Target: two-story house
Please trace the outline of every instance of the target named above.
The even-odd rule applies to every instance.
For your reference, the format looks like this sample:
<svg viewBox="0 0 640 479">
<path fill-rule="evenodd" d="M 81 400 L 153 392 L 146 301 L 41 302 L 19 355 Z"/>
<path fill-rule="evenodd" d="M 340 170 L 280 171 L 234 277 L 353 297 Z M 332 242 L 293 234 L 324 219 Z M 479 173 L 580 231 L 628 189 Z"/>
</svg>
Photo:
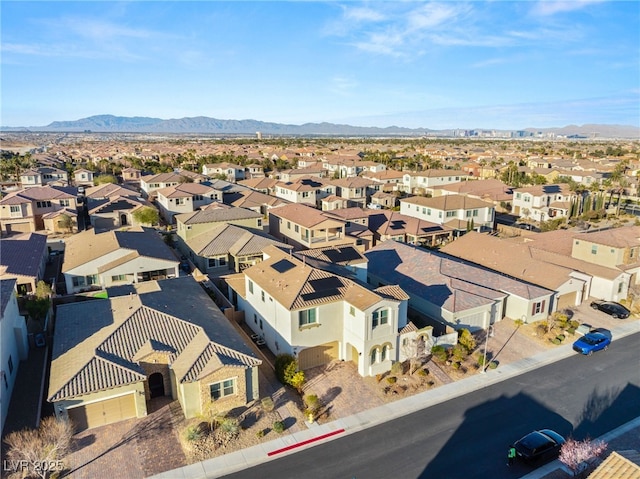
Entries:
<svg viewBox="0 0 640 479">
<path fill-rule="evenodd" d="M 0 223 L 3 233 L 10 234 L 17 232 L 31 232 L 45 229 L 44 216 L 58 211 L 63 212 L 68 210 L 69 214 L 75 216 L 77 206 L 75 188 L 69 188 L 46 186 L 41 186 L 15 191 L 8 194 L 0 200 Z"/>
<path fill-rule="evenodd" d="M 182 170 L 174 172 L 156 174 L 154 175 L 143 175 L 140 179 L 140 187 L 145 197 L 155 196 L 155 191 L 160 189 L 178 185 L 178 184 L 190 182 L 197 183 L 202 183 L 206 181 L 206 177 L 187 170 Z"/>
<path fill-rule="evenodd" d="M 291 203 L 299 203 L 317 206 L 322 199 L 333 194 L 336 187 L 327 182 L 323 182 L 319 177 L 305 177 L 293 181 L 277 183 L 274 188 L 274 195 Z"/>
<path fill-rule="evenodd" d="M 440 225 L 445 225 L 459 232 L 474 230 L 484 231 L 493 229 L 495 209 L 492 203 L 461 195 L 448 195 L 431 198 L 423 197 L 408 197 L 400 200 L 400 213 Z"/>
<path fill-rule="evenodd" d="M 157 232 L 153 229 L 138 227 L 125 231 L 109 231 L 97 234 L 95 229 L 83 231 L 67 239 L 62 269 L 68 293 L 74 293 L 92 288 L 103 289 L 108 287 L 179 276 L 179 261 Z"/>
<path fill-rule="evenodd" d="M 231 224 L 260 230 L 263 226 L 263 217 L 260 213 L 244 208 L 228 206 L 224 204 L 213 203 L 205 208 L 189 213 L 180 214 L 175 216 L 177 228 L 177 234 L 183 241 L 187 241 L 196 236 L 216 228 L 221 224 Z"/>
<path fill-rule="evenodd" d="M 218 177 L 227 181 L 234 182 L 245 179 L 245 170 L 244 166 L 227 162 L 220 163 L 203 165 L 202 170 L 202 175 L 209 177 Z"/>
<path fill-rule="evenodd" d="M 83 168 L 78 168 L 73 172 L 74 178 L 74 184 L 77 188 L 78 186 L 87 187 L 94 186 L 94 172 L 90 170 Z"/>
<path fill-rule="evenodd" d="M 364 207 L 368 202 L 370 195 L 381 189 L 382 185 L 374 181 L 360 177 L 348 177 L 335 180 L 331 180 L 331 185 L 336 186 L 336 196 L 340 197 L 348 201 L 348 206 L 357 206 Z"/>
<path fill-rule="evenodd" d="M 177 185 L 159 189 L 155 191 L 157 204 L 161 215 L 167 223 L 172 224 L 176 214 L 187 213 L 192 212 L 206 205 L 216 202 L 222 201 L 222 192 L 203 184 L 195 183 L 181 183 Z"/>
<path fill-rule="evenodd" d="M 348 244 L 352 245 L 356 243 L 356 238 L 347 235 L 345 223 L 328 217 L 320 211 L 312 207 L 301 204 L 290 204 L 275 208 L 269 209 L 269 233 L 277 239 L 293 246 L 297 249 L 305 249 L 325 247 L 335 245 Z"/>
<path fill-rule="evenodd" d="M 128 184 L 140 186 L 141 172 L 138 168 L 129 167 L 122 169 L 121 174 L 122 179 L 124 184 Z"/>
<path fill-rule="evenodd" d="M 382 184 L 382 191 L 395 191 L 401 188 L 403 184 L 403 180 L 405 173 L 398 171 L 387 169 L 388 170 L 376 171 L 366 171 L 361 174 L 361 177 Z"/>
<path fill-rule="evenodd" d="M 20 175 L 20 180 L 22 188 L 26 188 L 38 186 L 43 186 L 54 183 L 58 186 L 68 186 L 68 173 L 65 171 L 57 168 L 41 166 L 27 170 Z"/>
<path fill-rule="evenodd" d="M 429 188 L 428 192 L 435 196 L 459 194 L 489 202 L 492 202 L 497 211 L 510 211 L 512 208 L 513 188 L 496 179 L 484 179 L 486 180 L 468 181 L 460 182 L 448 185 Z"/>
<path fill-rule="evenodd" d="M 46 236 L 38 233 L 29 233 L 0 240 L 0 279 L 16 279 L 16 292 L 21 295 L 34 294 L 38 281 L 49 278 L 44 278 L 48 253 Z"/>
<path fill-rule="evenodd" d="M 231 297 L 237 300 L 238 309 L 244 311 L 245 322 L 255 333 L 260 335 L 274 354 L 287 353 L 295 356 L 301 369 L 308 369 L 341 359 L 354 362 L 362 376 L 371 376 L 389 371 L 393 362 L 398 360 L 398 331 L 407 324 L 406 307 L 408 296 L 398 287 L 369 288 L 350 279 L 315 268 L 272 245 L 264 250 L 265 260 L 245 270 L 243 274 L 227 277 Z"/>
<path fill-rule="evenodd" d="M 539 185 L 513 189 L 513 214 L 538 221 L 544 221 L 555 218 L 568 216 L 571 206 L 571 202 L 576 198 L 576 194 L 571 191 L 568 184 L 553 184 L 549 185 Z"/>
<path fill-rule="evenodd" d="M 20 315 L 16 296 L 17 292 L 16 287 L 17 279 L 0 279 L 0 372 L 2 387 L 0 387 L 0 433 L 3 429 L 21 361 L 27 359 L 29 350 L 28 343 L 28 335 L 25 318 Z"/>
<path fill-rule="evenodd" d="M 449 184 L 466 180 L 468 176 L 466 173 L 460 170 L 433 169 L 417 172 L 405 172 L 402 179 L 402 190 L 410 194 L 417 193 L 424 193 L 427 188 Z"/>
</svg>

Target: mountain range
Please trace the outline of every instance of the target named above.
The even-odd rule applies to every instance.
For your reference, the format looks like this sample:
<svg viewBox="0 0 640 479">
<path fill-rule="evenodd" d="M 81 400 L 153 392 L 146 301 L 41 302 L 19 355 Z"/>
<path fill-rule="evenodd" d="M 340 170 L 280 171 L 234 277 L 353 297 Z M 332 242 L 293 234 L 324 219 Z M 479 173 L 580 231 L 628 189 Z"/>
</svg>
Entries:
<svg viewBox="0 0 640 479">
<path fill-rule="evenodd" d="M 225 120 L 201 116 L 167 120 L 148 117 L 125 117 L 110 115 L 98 115 L 72 121 L 55 121 L 45 126 L 15 127 L 0 127 L 1 132 L 75 132 L 120 133 L 208 134 L 231 135 L 254 135 L 258 132 L 264 135 L 291 136 L 401 136 L 409 137 L 432 136 L 455 136 L 455 132 L 460 130 L 434 130 L 423 128 L 418 129 L 393 126 L 387 127 L 362 127 L 343 124 L 325 123 L 306 123 L 301 125 L 285 124 L 252 120 Z M 640 139 L 640 128 L 633 126 L 619 125 L 585 124 L 587 125 L 572 125 L 556 128 L 528 128 L 521 130 L 531 134 L 553 134 L 565 136 Z M 504 137 L 510 130 L 485 129 L 475 130 L 502 132 Z"/>
</svg>

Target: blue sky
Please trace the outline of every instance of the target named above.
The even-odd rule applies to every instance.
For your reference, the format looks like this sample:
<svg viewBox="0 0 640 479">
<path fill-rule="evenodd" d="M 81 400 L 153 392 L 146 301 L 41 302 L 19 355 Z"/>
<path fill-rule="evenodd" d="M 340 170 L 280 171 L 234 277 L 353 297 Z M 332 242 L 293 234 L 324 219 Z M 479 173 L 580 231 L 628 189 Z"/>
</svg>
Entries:
<svg viewBox="0 0 640 479">
<path fill-rule="evenodd" d="M 634 0 L 616 2 L 589 0 L 430 2 L 406 1 L 177 2 L 165 1 L 104 2 L 1 1 L 1 125 L 5 126 L 42 126 L 56 120 L 73 120 L 100 114 L 170 118 L 205 116 L 223 119 L 252 119 L 294 124 L 323 121 L 364 126 L 402 126 L 414 128 L 498 128 L 555 127 L 570 124 L 602 123 L 640 126 L 640 3 Z"/>
</svg>

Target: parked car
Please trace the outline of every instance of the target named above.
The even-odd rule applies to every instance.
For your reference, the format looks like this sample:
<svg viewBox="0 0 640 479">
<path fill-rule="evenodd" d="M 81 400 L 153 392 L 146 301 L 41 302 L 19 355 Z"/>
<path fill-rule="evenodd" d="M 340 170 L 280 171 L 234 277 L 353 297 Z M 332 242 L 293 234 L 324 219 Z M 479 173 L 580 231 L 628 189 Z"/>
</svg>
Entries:
<svg viewBox="0 0 640 479">
<path fill-rule="evenodd" d="M 589 332 L 581 338 L 577 340 L 573 343 L 573 350 L 585 355 L 592 355 L 595 351 L 606 350 L 611 343 L 611 338 L 600 332 Z"/>
<path fill-rule="evenodd" d="M 629 317 L 630 313 L 629 309 L 622 305 L 616 302 L 608 301 L 593 301 L 590 305 L 593 309 L 598 310 L 610 315 L 615 318 L 625 319 Z"/>
<path fill-rule="evenodd" d="M 516 457 L 526 463 L 537 463 L 542 461 L 546 461 L 557 458 L 561 448 L 565 441 L 563 437 L 555 431 L 548 429 L 543 429 L 529 433 L 514 443 L 513 447 L 516 449 Z"/>
</svg>

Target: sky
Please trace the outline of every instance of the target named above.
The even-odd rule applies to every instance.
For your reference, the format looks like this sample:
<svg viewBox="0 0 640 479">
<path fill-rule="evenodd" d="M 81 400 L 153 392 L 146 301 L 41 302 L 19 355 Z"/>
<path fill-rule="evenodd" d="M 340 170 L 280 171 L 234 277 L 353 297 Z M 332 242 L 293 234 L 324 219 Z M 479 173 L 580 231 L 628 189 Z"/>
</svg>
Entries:
<svg viewBox="0 0 640 479">
<path fill-rule="evenodd" d="M 596 123 L 640 126 L 640 4 L 637 0 L 501 1 L 258 1 L 133 1 L 35 2 L 1 0 L 1 91 L 0 126 L 43 126 L 55 121 L 68 121 L 104 114 L 151 117 L 165 119 L 204 116 L 228 120 L 248 119 L 297 125 L 310 122 L 343 123 L 358 126 L 397 126 L 428 129 L 471 128 L 504 129 L 545 128 Z"/>
</svg>

